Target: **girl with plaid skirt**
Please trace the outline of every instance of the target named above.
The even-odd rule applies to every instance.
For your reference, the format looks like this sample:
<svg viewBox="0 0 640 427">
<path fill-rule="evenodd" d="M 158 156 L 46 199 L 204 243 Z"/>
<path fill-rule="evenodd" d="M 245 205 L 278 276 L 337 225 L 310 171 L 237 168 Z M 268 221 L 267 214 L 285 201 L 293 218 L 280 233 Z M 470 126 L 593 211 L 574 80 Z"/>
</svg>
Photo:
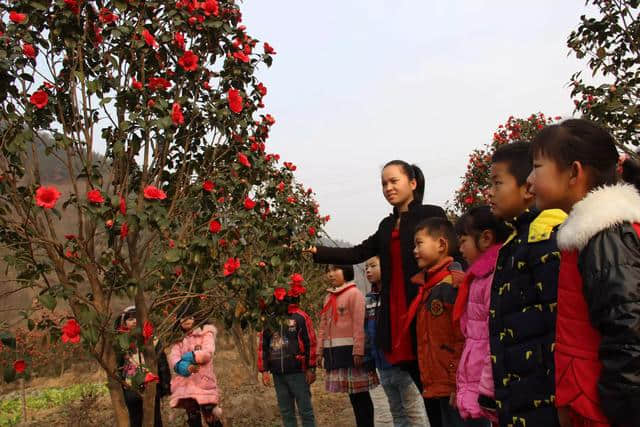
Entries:
<svg viewBox="0 0 640 427">
<path fill-rule="evenodd" d="M 327 275 L 332 287 L 328 291 L 321 314 L 318 338 L 318 352 L 320 361 L 326 370 L 325 387 L 328 392 L 340 392 L 349 394 L 356 421 L 358 427 L 374 427 L 374 412 L 369 390 L 379 384 L 378 377 L 373 366 L 365 366 L 364 361 L 365 334 L 364 329 L 365 301 L 364 296 L 353 282 L 354 272 L 352 265 L 330 265 Z"/>
</svg>

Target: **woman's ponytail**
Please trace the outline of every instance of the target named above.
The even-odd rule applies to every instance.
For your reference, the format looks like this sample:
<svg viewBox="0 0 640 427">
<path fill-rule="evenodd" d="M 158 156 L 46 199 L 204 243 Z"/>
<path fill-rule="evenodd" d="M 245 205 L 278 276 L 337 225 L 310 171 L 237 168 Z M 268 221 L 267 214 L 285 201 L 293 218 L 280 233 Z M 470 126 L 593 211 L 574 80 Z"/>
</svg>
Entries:
<svg viewBox="0 0 640 427">
<path fill-rule="evenodd" d="M 413 192 L 414 200 L 421 204 L 422 204 L 424 196 L 425 188 L 425 180 L 422 170 L 416 165 L 414 164 L 410 166 L 413 171 L 414 178 L 417 184 L 416 188 Z"/>
<path fill-rule="evenodd" d="M 621 176 L 624 181 L 635 186 L 640 192 L 640 160 L 633 158 L 628 158 L 623 161 L 622 166 L 622 171 Z"/>
</svg>

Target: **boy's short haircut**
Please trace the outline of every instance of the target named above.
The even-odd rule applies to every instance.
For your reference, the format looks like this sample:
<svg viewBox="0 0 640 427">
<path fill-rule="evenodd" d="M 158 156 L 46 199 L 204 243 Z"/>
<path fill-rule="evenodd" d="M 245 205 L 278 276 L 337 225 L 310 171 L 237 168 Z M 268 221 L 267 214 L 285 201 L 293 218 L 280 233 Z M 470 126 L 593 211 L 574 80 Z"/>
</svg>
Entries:
<svg viewBox="0 0 640 427">
<path fill-rule="evenodd" d="M 345 282 L 350 282 L 354 280 L 355 276 L 355 274 L 354 269 L 352 265 L 337 265 L 333 264 L 328 267 L 342 270 Z"/>
<path fill-rule="evenodd" d="M 497 148 L 492 157 L 492 163 L 506 163 L 509 173 L 514 176 L 519 186 L 521 186 L 525 184 L 533 166 L 533 159 L 531 151 L 531 143 L 524 141 L 515 142 L 503 145 Z"/>
<path fill-rule="evenodd" d="M 458 239 L 453 225 L 447 218 L 433 217 L 421 221 L 416 227 L 415 232 L 423 231 L 430 236 L 434 238 L 444 238 L 448 243 L 448 254 L 446 255 L 452 256 L 457 253 L 458 247 Z"/>
</svg>

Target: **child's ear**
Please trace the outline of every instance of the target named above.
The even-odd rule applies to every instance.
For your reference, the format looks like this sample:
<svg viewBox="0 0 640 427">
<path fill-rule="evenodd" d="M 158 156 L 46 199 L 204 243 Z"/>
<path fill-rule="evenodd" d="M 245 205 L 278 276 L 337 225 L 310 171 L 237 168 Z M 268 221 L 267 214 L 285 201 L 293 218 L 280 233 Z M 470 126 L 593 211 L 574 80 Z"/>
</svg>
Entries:
<svg viewBox="0 0 640 427">
<path fill-rule="evenodd" d="M 448 240 L 443 237 L 439 237 L 441 238 L 438 238 L 438 249 L 445 254 L 448 254 L 449 252 L 449 244 Z"/>
<path fill-rule="evenodd" d="M 526 181 L 521 187 L 522 195 L 524 199 L 527 204 L 532 203 L 535 199 L 535 195 L 532 191 L 532 185 L 533 184 L 528 181 Z"/>
<path fill-rule="evenodd" d="M 587 179 L 586 172 L 582 164 L 578 161 L 574 161 L 571 165 L 569 169 L 569 183 L 575 185 L 580 181 L 584 181 Z"/>
<path fill-rule="evenodd" d="M 479 237 L 478 242 L 478 249 L 482 252 L 486 251 L 490 247 L 494 244 L 496 239 L 495 234 L 492 230 L 487 229 L 487 230 L 482 231 Z"/>
</svg>

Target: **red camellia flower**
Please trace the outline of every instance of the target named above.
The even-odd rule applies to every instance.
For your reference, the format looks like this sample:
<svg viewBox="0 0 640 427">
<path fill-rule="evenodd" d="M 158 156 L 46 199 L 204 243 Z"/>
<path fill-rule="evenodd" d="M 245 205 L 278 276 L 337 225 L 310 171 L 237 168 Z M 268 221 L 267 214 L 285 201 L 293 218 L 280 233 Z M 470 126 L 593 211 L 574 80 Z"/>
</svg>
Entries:
<svg viewBox="0 0 640 427">
<path fill-rule="evenodd" d="M 15 23 L 17 24 L 21 24 L 25 22 L 27 18 L 26 14 L 19 13 L 15 11 L 11 11 L 9 15 L 10 20 Z"/>
<path fill-rule="evenodd" d="M 176 125 L 180 125 L 184 124 L 184 118 L 180 104 L 176 103 L 174 103 L 172 107 L 172 119 L 174 124 Z"/>
<path fill-rule="evenodd" d="M 240 113 L 243 108 L 243 100 L 238 90 L 234 89 L 229 89 L 228 94 L 228 100 L 229 108 L 235 113 Z"/>
<path fill-rule="evenodd" d="M 151 90 L 166 89 L 165 90 L 170 88 L 171 87 L 171 83 L 167 80 L 161 77 L 151 77 L 148 82 L 147 85 Z"/>
<path fill-rule="evenodd" d="M 150 108 L 151 108 L 155 105 L 155 101 L 153 99 L 149 99 L 147 103 L 147 107 Z"/>
<path fill-rule="evenodd" d="M 153 336 L 154 328 L 152 324 L 152 323 L 147 320 L 145 320 L 142 331 L 142 335 L 144 339 L 144 343 L 146 344 L 149 339 Z"/>
<path fill-rule="evenodd" d="M 220 232 L 222 228 L 221 223 L 215 220 L 211 220 L 209 224 L 209 230 L 210 232 L 215 234 Z"/>
<path fill-rule="evenodd" d="M 267 54 L 276 54 L 276 53 L 273 48 L 268 44 L 270 43 L 265 42 L 264 45 L 264 52 Z"/>
<path fill-rule="evenodd" d="M 163 200 L 167 197 L 165 192 L 161 190 L 154 186 L 148 185 L 150 186 L 145 187 L 143 194 L 145 199 L 154 200 Z"/>
<path fill-rule="evenodd" d="M 277 186 L 278 191 L 283 191 L 285 187 L 285 186 L 284 182 L 281 181 Z"/>
<path fill-rule="evenodd" d="M 48 103 L 48 95 L 45 91 L 41 90 L 37 91 L 31 95 L 30 99 L 30 103 L 37 107 L 39 109 L 43 109 Z"/>
<path fill-rule="evenodd" d="M 295 197 L 291 196 L 287 198 L 287 202 L 293 204 L 295 204 L 297 201 Z"/>
<path fill-rule="evenodd" d="M 246 197 L 244 203 L 244 205 L 245 209 L 250 210 L 254 209 L 256 205 L 256 202 L 255 202 L 248 197 Z"/>
<path fill-rule="evenodd" d="M 178 47 L 182 50 L 185 50 L 185 39 L 183 34 L 179 32 L 176 32 L 174 35 L 174 41 Z"/>
<path fill-rule="evenodd" d="M 248 159 L 247 156 L 242 153 L 238 153 L 237 155 L 237 159 L 239 163 L 246 167 L 251 167 L 251 164 Z"/>
<path fill-rule="evenodd" d="M 101 190 L 95 189 L 91 189 L 87 194 L 87 199 L 92 203 L 96 204 L 100 204 L 104 202 L 105 200 L 103 196 L 100 191 Z"/>
<path fill-rule="evenodd" d="M 143 86 L 142 82 L 137 81 L 135 77 L 132 77 L 132 87 L 135 89 L 140 90 L 144 87 Z"/>
<path fill-rule="evenodd" d="M 291 171 L 295 171 L 297 168 L 293 163 L 289 162 L 284 162 L 284 166 L 289 170 Z"/>
<path fill-rule="evenodd" d="M 22 51 L 24 55 L 30 58 L 35 59 L 36 55 L 36 53 L 35 49 L 33 45 L 28 43 L 24 43 L 22 47 Z"/>
<path fill-rule="evenodd" d="M 195 71 L 198 66 L 198 56 L 191 51 L 185 51 L 182 57 L 178 60 L 178 64 L 186 71 Z"/>
<path fill-rule="evenodd" d="M 79 323 L 74 319 L 70 319 L 62 326 L 62 339 L 63 343 L 72 343 L 76 344 L 80 342 L 80 335 L 81 329 Z"/>
<path fill-rule="evenodd" d="M 248 63 L 250 59 L 247 55 L 240 51 L 238 51 L 233 54 L 233 56 L 234 58 L 239 61 L 244 63 Z"/>
<path fill-rule="evenodd" d="M 106 8 L 102 8 L 99 13 L 99 19 L 102 23 L 107 24 L 113 23 L 117 21 L 118 17 L 117 15 L 116 15 L 108 9 Z"/>
<path fill-rule="evenodd" d="M 127 237 L 129 229 L 127 224 L 126 222 L 122 224 L 120 230 L 120 239 L 123 240 Z"/>
<path fill-rule="evenodd" d="M 236 258 L 228 258 L 224 265 L 223 274 L 225 277 L 230 275 L 234 273 L 240 266 L 240 261 Z"/>
<path fill-rule="evenodd" d="M 157 382 L 160 380 L 158 376 L 150 372 L 148 372 L 145 376 L 144 380 L 144 384 L 148 384 L 153 382 Z"/>
<path fill-rule="evenodd" d="M 201 6 L 204 11 L 205 11 L 205 15 L 209 16 L 211 15 L 218 16 L 219 12 L 219 6 L 217 0 L 206 0 Z"/>
<path fill-rule="evenodd" d="M 24 360 L 16 360 L 13 365 L 14 369 L 17 374 L 21 374 L 25 371 L 26 365 L 26 364 Z"/>
<path fill-rule="evenodd" d="M 294 284 L 287 293 L 288 296 L 296 298 L 305 293 L 306 293 L 306 288 L 303 286 L 299 284 Z"/>
<path fill-rule="evenodd" d="M 258 91 L 262 96 L 266 96 L 267 92 L 267 88 L 262 84 L 264 83 L 260 83 L 257 85 L 257 89 Z"/>
<path fill-rule="evenodd" d="M 35 197 L 37 206 L 45 208 L 50 209 L 54 208 L 61 194 L 55 187 L 48 187 L 40 186 L 36 191 Z"/>
<path fill-rule="evenodd" d="M 304 281 L 304 280 L 303 276 L 299 273 L 295 273 L 291 275 L 290 280 L 290 284 L 295 286 L 296 285 L 301 285 Z"/>
<path fill-rule="evenodd" d="M 465 204 L 469 205 L 473 203 L 474 201 L 474 200 L 473 196 L 469 196 L 464 199 Z"/>
<path fill-rule="evenodd" d="M 214 188 L 215 186 L 213 182 L 209 180 L 205 180 L 203 183 L 202 187 L 204 191 L 211 192 Z"/>
<path fill-rule="evenodd" d="M 308 234 L 311 236 L 315 236 L 316 232 L 316 231 L 315 227 L 311 226 L 308 229 Z"/>
<path fill-rule="evenodd" d="M 80 11 L 79 8 L 79 6 L 76 0 L 64 0 L 64 2 L 67 6 L 72 12 L 73 14 L 78 15 Z"/>
<path fill-rule="evenodd" d="M 269 126 L 273 126 L 271 125 L 275 124 L 275 119 L 272 115 L 268 114 L 265 116 L 265 120 Z"/>
<path fill-rule="evenodd" d="M 122 215 L 126 215 L 127 209 L 126 203 L 126 199 L 121 195 L 119 201 L 119 209 Z"/>
<path fill-rule="evenodd" d="M 158 43 L 157 42 L 151 33 L 146 29 L 142 30 L 142 35 L 144 39 L 146 44 L 151 47 L 154 48 L 158 47 Z"/>
<path fill-rule="evenodd" d="M 275 289 L 273 294 L 277 301 L 282 301 L 287 294 L 287 292 L 284 288 L 280 287 L 279 287 Z"/>
</svg>

